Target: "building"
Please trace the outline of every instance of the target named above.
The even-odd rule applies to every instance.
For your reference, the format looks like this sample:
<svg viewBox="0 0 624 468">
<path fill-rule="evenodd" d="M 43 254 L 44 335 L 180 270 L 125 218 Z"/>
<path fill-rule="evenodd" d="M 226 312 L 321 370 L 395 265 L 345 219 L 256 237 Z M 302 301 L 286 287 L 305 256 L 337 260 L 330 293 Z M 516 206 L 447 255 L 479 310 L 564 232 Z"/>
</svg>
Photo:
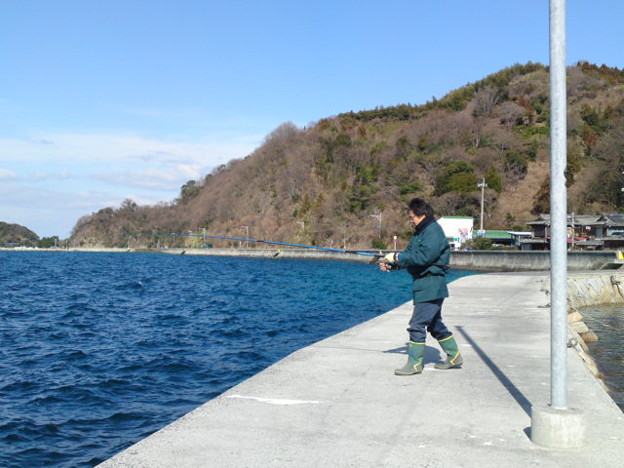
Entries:
<svg viewBox="0 0 624 468">
<path fill-rule="evenodd" d="M 442 216 L 437 221 L 442 228 L 453 250 L 459 250 L 465 242 L 473 238 L 473 228 L 474 220 L 472 217 L 452 216 Z"/>
<path fill-rule="evenodd" d="M 624 248 L 624 214 L 581 215 L 569 214 L 567 218 L 568 242 L 570 249 L 587 250 L 619 249 Z M 549 249 L 551 233 L 551 219 L 549 214 L 540 214 L 537 220 L 526 223 L 532 230 L 532 237 L 527 239 L 520 239 L 521 250 L 545 250 Z"/>
</svg>

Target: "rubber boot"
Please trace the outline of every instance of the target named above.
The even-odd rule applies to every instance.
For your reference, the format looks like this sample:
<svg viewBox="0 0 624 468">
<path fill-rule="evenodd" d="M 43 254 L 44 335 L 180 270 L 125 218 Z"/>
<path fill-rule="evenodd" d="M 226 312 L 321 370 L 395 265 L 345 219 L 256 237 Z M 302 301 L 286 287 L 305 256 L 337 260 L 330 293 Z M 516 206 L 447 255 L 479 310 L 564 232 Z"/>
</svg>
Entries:
<svg viewBox="0 0 624 468">
<path fill-rule="evenodd" d="M 457 343 L 452 335 L 444 339 L 439 340 L 439 344 L 446 353 L 447 357 L 445 361 L 441 363 L 436 363 L 434 367 L 437 369 L 447 370 L 448 369 L 459 367 L 463 364 L 463 360 L 461 355 Z"/>
<path fill-rule="evenodd" d="M 395 370 L 395 375 L 411 375 L 418 374 L 422 373 L 423 367 L 423 360 L 425 348 L 425 343 L 419 343 L 411 341 L 408 344 L 408 359 L 406 364 L 401 368 Z"/>
</svg>

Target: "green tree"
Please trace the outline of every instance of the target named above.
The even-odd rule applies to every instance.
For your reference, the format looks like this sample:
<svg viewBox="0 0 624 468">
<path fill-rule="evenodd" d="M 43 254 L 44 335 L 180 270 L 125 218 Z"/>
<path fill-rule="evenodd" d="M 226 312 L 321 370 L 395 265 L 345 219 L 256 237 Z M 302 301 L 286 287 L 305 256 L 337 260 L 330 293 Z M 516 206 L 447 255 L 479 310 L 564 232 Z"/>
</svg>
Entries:
<svg viewBox="0 0 624 468">
<path fill-rule="evenodd" d="M 478 180 L 474 172 L 474 167 L 468 162 L 461 160 L 455 160 L 449 162 L 446 167 L 444 173 L 437 181 L 437 187 L 435 193 L 438 196 L 448 192 L 469 193 L 475 190 Z"/>
<path fill-rule="evenodd" d="M 55 247 L 59 245 L 59 240 L 58 236 L 53 236 L 51 237 L 44 237 L 40 239 L 37 243 L 37 247 L 42 248 L 48 248 Z"/>
<path fill-rule="evenodd" d="M 488 187 L 498 193 L 502 193 L 503 186 L 502 179 L 497 170 L 494 166 L 490 166 L 490 167 L 486 172 L 484 176 L 485 177 L 485 181 Z"/>
<path fill-rule="evenodd" d="M 387 248 L 387 246 L 385 242 L 382 239 L 378 238 L 374 238 L 371 243 L 373 249 L 378 249 L 383 250 Z"/>
<path fill-rule="evenodd" d="M 475 250 L 491 250 L 493 245 L 493 240 L 482 237 L 478 237 L 473 240 L 472 245 Z"/>
<path fill-rule="evenodd" d="M 190 180 L 182 186 L 180 192 L 180 199 L 183 203 L 193 198 L 199 194 L 201 188 L 195 180 Z"/>
<path fill-rule="evenodd" d="M 461 173 L 454 174 L 450 177 L 447 183 L 447 187 L 448 191 L 456 192 L 461 193 L 469 193 L 475 191 L 476 188 L 479 181 L 477 177 L 474 173 L 466 172 L 459 172 Z"/>
</svg>

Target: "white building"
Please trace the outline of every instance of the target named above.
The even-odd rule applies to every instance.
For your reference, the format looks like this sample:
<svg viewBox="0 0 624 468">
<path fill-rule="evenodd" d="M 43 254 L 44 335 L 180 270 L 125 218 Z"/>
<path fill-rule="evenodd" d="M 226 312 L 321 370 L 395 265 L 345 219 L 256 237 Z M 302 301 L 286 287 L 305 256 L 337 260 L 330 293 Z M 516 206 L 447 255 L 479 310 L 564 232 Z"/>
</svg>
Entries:
<svg viewBox="0 0 624 468">
<path fill-rule="evenodd" d="M 456 250 L 460 249 L 465 242 L 472 239 L 473 235 L 473 226 L 474 220 L 472 217 L 452 216 L 443 216 L 436 221 L 439 223 L 448 239 L 452 249 Z"/>
</svg>

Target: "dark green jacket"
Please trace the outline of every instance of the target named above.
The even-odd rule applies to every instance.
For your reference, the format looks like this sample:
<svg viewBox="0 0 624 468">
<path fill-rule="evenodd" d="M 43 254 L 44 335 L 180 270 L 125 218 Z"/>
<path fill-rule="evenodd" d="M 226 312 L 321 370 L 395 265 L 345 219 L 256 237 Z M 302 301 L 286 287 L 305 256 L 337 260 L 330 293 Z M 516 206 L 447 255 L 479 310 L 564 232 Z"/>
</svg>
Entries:
<svg viewBox="0 0 624 468">
<path fill-rule="evenodd" d="M 397 264 L 401 268 L 406 268 L 413 278 L 412 286 L 414 302 L 424 302 L 449 297 L 445 275 L 450 261 L 450 245 L 441 227 L 432 216 L 423 220 L 417 227 L 415 232 L 406 249 L 398 254 Z"/>
</svg>

